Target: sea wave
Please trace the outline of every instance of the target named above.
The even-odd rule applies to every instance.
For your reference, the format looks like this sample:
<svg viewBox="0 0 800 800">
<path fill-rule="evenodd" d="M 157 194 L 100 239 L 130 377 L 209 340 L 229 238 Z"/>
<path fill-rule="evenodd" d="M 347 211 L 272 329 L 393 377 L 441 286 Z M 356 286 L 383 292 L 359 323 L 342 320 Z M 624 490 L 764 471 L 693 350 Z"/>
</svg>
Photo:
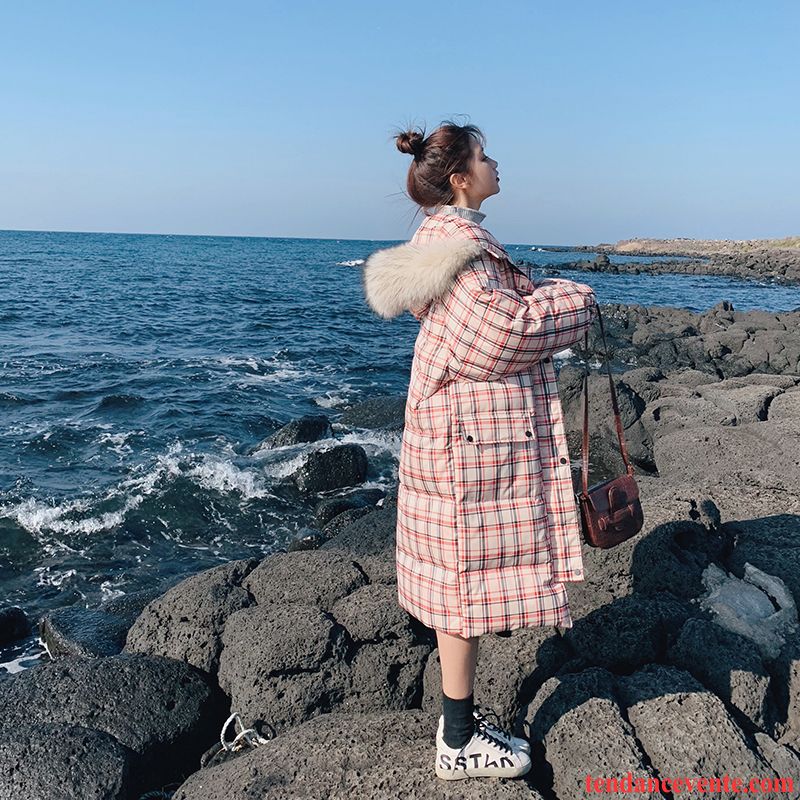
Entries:
<svg viewBox="0 0 800 800">
<path fill-rule="evenodd" d="M 235 494 L 238 502 L 245 503 L 253 500 L 276 497 L 267 479 L 284 477 L 301 465 L 307 453 L 308 445 L 304 443 L 304 450 L 294 458 L 265 465 L 257 463 L 258 458 L 253 459 L 253 466 L 239 466 L 227 458 L 212 454 L 187 451 L 181 442 L 176 442 L 164 453 L 158 455 L 149 467 L 141 464 L 134 468 L 141 473 L 125 479 L 98 494 L 70 499 L 48 500 L 30 497 L 15 503 L 0 504 L 0 518 L 8 518 L 39 539 L 41 543 L 54 544 L 45 534 L 77 534 L 90 535 L 114 529 L 122 524 L 130 512 L 139 508 L 146 499 L 166 493 L 178 479 L 185 479 L 201 489 L 226 495 Z M 128 434 L 104 434 L 118 447 L 136 431 Z M 61 540 L 57 545 L 61 548 L 73 550 Z M 252 454 L 263 457 L 266 450 Z M 109 506 L 117 507 L 99 512 Z"/>
</svg>

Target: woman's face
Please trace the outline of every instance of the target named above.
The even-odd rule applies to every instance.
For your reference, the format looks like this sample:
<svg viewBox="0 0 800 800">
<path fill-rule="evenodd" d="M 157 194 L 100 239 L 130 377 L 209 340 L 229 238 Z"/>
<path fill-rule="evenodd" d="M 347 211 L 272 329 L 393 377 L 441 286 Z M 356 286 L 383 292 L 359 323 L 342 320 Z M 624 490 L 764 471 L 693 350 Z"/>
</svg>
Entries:
<svg viewBox="0 0 800 800">
<path fill-rule="evenodd" d="M 484 151 L 480 143 L 475 142 L 473 153 L 473 159 L 471 172 L 473 176 L 473 192 L 480 193 L 487 197 L 499 192 L 499 174 L 497 171 L 498 162 L 489 157 Z"/>
<path fill-rule="evenodd" d="M 466 177 L 466 185 L 456 190 L 456 197 L 462 197 L 464 202 L 468 201 L 479 205 L 484 199 L 499 192 L 499 179 L 497 169 L 498 163 L 487 155 L 478 141 L 474 139 L 469 173 Z"/>
</svg>

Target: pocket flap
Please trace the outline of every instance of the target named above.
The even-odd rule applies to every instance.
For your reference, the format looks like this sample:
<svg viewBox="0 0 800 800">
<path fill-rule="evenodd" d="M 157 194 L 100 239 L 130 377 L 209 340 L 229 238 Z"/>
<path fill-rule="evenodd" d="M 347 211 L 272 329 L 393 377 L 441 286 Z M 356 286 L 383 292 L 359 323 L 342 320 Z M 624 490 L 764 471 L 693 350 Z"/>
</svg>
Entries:
<svg viewBox="0 0 800 800">
<path fill-rule="evenodd" d="M 535 420 L 533 411 L 521 412 L 486 412 L 470 415 L 462 415 L 457 419 L 459 436 L 465 441 L 475 444 L 501 442 L 532 441 L 536 439 Z"/>
</svg>

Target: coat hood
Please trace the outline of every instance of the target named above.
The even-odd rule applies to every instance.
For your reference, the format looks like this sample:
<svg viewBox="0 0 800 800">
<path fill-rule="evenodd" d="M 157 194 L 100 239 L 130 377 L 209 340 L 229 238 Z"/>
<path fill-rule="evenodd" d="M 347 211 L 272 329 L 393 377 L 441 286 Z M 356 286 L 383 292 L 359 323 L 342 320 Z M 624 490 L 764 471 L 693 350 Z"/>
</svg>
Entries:
<svg viewBox="0 0 800 800">
<path fill-rule="evenodd" d="M 394 247 L 376 251 L 367 258 L 362 270 L 362 281 L 365 299 L 375 313 L 386 319 L 397 317 L 407 309 L 419 320 L 424 313 L 428 305 L 446 294 L 460 271 L 483 253 L 484 247 L 478 241 L 455 238 L 423 244 L 405 243 Z"/>
</svg>

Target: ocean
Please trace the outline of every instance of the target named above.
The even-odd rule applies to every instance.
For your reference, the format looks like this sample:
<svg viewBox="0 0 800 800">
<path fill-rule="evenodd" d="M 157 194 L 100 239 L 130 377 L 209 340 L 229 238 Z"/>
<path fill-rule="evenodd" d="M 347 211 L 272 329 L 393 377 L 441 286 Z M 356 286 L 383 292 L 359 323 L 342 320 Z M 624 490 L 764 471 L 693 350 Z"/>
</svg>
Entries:
<svg viewBox="0 0 800 800">
<path fill-rule="evenodd" d="M 399 242 L 377 241 L 0 231 L 0 411 L 0 605 L 20 605 L 34 621 L 46 610 L 76 604 L 87 606 L 234 559 L 264 555 L 286 546 L 313 518 L 313 503 L 291 503 L 274 486 L 301 465 L 309 450 L 332 445 L 330 440 L 274 450 L 259 446 L 278 427 L 305 414 L 335 415 L 347 405 L 380 394 L 405 394 L 418 324 L 409 313 L 389 322 L 374 315 L 363 300 L 360 267 L 370 252 Z M 790 310 L 798 305 L 798 287 L 698 275 L 622 275 L 562 270 L 561 276 L 593 285 L 601 303 L 616 302 L 679 306 L 700 312 L 726 298 L 738 309 Z M 347 431 L 334 425 L 337 442 L 356 442 L 365 448 L 371 462 L 367 485 L 385 488 L 395 482 L 400 434 Z M 0 651 L 0 668 L 16 672 L 46 656 L 37 636 Z M 554 263 L 594 257 L 586 253 L 541 251 L 536 244 L 508 244 L 510 255 L 544 268 Z M 611 256 L 612 261 L 648 260 Z"/>
</svg>

